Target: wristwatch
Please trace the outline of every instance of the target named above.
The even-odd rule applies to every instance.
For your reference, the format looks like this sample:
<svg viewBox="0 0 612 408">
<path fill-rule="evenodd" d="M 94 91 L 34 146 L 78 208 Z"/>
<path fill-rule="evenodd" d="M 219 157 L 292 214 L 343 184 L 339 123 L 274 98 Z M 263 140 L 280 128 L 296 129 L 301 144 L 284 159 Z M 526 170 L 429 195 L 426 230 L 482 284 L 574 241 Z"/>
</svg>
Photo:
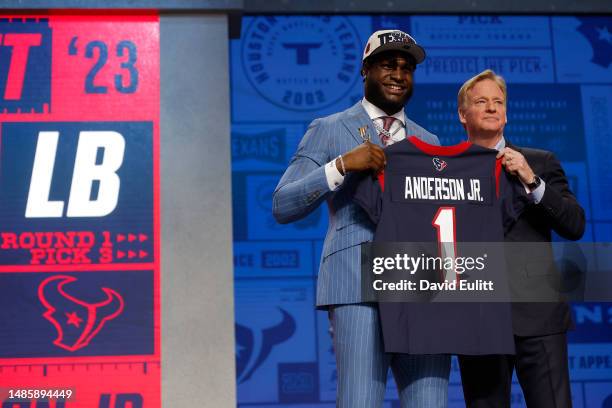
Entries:
<svg viewBox="0 0 612 408">
<path fill-rule="evenodd" d="M 527 186 L 531 192 L 532 191 L 539 187 L 541 183 L 541 179 L 536 175 L 534 175 L 534 178 L 532 182 L 528 184 L 527 185 Z"/>
</svg>

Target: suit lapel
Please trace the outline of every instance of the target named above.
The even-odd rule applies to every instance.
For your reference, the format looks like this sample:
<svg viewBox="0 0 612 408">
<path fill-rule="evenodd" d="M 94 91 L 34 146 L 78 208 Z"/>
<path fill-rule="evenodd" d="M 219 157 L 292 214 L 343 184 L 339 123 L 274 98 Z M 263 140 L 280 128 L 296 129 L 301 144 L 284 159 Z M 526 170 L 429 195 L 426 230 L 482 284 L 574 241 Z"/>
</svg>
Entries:
<svg viewBox="0 0 612 408">
<path fill-rule="evenodd" d="M 360 100 L 348 110 L 346 115 L 342 119 L 343 124 L 348 131 L 359 144 L 363 143 L 363 139 L 358 130 L 365 127 L 366 135 L 370 134 L 370 140 L 371 142 L 380 146 L 380 140 L 371 120 L 362 106 Z"/>
</svg>

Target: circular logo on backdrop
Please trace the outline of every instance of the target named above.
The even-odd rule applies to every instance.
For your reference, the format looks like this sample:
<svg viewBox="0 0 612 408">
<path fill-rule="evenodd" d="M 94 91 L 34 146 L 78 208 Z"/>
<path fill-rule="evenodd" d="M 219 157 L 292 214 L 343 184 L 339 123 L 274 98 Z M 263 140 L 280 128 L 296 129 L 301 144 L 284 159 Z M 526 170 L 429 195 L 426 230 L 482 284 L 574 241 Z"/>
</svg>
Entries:
<svg viewBox="0 0 612 408">
<path fill-rule="evenodd" d="M 275 105 L 285 109 L 297 111 L 308 111 L 321 109 L 336 103 L 350 92 L 358 78 L 361 65 L 361 43 L 358 33 L 348 19 L 343 17 L 279 17 L 271 16 L 254 18 L 247 28 L 242 41 L 242 61 L 245 74 L 252 85 L 261 96 Z"/>
</svg>

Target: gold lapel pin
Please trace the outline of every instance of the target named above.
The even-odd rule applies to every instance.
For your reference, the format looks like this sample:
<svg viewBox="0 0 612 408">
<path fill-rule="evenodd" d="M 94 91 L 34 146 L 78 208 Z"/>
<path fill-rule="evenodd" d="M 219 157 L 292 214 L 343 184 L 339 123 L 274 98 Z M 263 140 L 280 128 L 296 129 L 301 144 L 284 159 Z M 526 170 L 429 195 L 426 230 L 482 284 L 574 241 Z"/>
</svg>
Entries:
<svg viewBox="0 0 612 408">
<path fill-rule="evenodd" d="M 364 142 L 369 141 L 370 141 L 370 136 L 368 132 L 367 131 L 368 125 L 361 127 L 358 128 L 358 131 L 360 135 Z"/>
</svg>

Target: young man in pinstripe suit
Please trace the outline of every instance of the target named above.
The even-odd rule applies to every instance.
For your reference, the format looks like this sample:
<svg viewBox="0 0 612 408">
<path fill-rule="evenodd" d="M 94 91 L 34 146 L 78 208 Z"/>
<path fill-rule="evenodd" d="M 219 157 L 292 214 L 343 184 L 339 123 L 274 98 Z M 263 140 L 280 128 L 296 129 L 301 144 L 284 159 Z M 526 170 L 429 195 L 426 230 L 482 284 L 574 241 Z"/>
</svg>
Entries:
<svg viewBox="0 0 612 408">
<path fill-rule="evenodd" d="M 398 388 L 402 407 L 446 407 L 450 357 L 443 355 L 392 355 L 384 353 L 378 314 L 376 305 L 361 302 L 360 274 L 360 244 L 373 238 L 374 226 L 360 208 L 352 202 L 350 173 L 362 171 L 380 171 L 385 165 L 384 146 L 413 134 L 431 144 L 439 144 L 438 138 L 405 117 L 404 106 L 412 94 L 413 70 L 425 59 L 425 52 L 411 36 L 399 30 L 382 30 L 373 33 L 365 47 L 361 72 L 364 79 L 364 98 L 347 110 L 312 122 L 273 194 L 273 213 L 279 223 L 289 223 L 305 217 L 325 201 L 328 207 L 330 224 L 325 239 L 318 277 L 317 307 L 328 309 L 333 332 L 338 374 L 337 406 L 343 408 L 375 408 L 381 406 L 384 398 L 388 369 L 392 369 Z"/>
</svg>

